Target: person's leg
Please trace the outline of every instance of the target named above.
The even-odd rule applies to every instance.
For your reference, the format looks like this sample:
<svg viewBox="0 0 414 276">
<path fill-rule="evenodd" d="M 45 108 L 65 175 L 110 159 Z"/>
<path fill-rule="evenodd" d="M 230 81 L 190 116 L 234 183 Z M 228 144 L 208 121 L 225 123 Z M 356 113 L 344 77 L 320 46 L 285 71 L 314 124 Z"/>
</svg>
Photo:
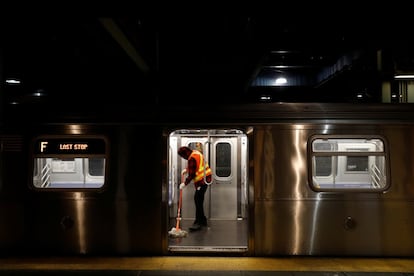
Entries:
<svg viewBox="0 0 414 276">
<path fill-rule="evenodd" d="M 208 185 L 202 185 L 198 191 L 197 189 L 197 196 L 196 215 L 196 222 L 202 226 L 207 226 L 207 219 L 204 212 L 204 201 L 206 190 L 207 192 Z"/>
<path fill-rule="evenodd" d="M 190 228 L 193 230 L 197 230 L 202 226 L 206 226 L 207 224 L 207 220 L 204 213 L 204 199 L 205 193 L 207 189 L 207 185 L 203 185 L 196 189 L 194 196 L 194 200 L 196 211 L 196 217 L 193 226 Z"/>
</svg>

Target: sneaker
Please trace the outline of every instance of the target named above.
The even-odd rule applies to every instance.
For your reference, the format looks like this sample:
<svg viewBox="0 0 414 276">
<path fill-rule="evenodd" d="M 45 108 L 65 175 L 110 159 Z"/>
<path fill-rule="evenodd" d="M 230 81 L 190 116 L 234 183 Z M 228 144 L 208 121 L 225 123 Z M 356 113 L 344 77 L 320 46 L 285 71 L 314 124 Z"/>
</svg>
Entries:
<svg viewBox="0 0 414 276">
<path fill-rule="evenodd" d="M 196 231 L 201 229 L 201 225 L 197 223 L 195 223 L 189 228 L 191 232 L 192 231 Z"/>
</svg>

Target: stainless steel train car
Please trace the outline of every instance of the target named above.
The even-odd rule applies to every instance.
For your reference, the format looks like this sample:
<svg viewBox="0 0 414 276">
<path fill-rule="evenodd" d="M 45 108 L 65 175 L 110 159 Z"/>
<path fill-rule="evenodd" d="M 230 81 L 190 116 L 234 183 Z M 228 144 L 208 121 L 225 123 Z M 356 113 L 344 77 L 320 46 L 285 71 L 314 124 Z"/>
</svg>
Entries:
<svg viewBox="0 0 414 276">
<path fill-rule="evenodd" d="M 144 107 L 134 110 L 124 110 L 118 114 L 48 117 L 41 115 L 22 121 L 6 120 L 1 129 L 0 188 L 0 247 L 2 254 L 53 256 L 73 255 L 106 256 L 221 255 L 252 256 L 414 256 L 414 169 L 414 106 L 410 104 L 367 104 L 260 103 L 241 105 L 226 105 L 203 109 L 189 121 L 186 108 L 180 107 Z M 184 145 L 201 150 L 214 173 L 206 195 L 205 206 L 209 226 L 183 237 L 170 237 L 168 231 L 176 225 L 180 182 L 186 162 L 177 155 L 177 149 Z M 186 231 L 194 219 L 193 186 L 189 185 L 183 191 L 180 225 Z"/>
</svg>

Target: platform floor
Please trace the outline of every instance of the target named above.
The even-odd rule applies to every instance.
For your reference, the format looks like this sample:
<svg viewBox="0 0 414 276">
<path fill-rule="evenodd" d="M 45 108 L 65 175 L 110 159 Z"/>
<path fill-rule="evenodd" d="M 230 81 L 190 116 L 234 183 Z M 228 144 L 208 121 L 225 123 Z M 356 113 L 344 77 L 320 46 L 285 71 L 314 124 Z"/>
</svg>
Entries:
<svg viewBox="0 0 414 276">
<path fill-rule="evenodd" d="M 0 258 L 0 275 L 118 275 L 122 276 L 137 275 L 173 275 L 231 275 L 250 276 L 261 275 L 292 276 L 378 276 L 384 275 L 407 276 L 414 276 L 414 258 L 332 258 L 298 257 L 269 258 L 257 257 L 188 257 L 166 256 L 164 257 L 85 257 L 69 258 L 65 257 L 53 258 Z"/>
</svg>

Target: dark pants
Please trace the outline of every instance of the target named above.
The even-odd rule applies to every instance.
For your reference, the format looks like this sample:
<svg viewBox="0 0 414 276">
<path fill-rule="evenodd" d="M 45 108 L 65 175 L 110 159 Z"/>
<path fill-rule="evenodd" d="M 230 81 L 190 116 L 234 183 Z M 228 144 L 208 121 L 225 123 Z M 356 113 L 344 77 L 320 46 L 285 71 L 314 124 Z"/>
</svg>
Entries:
<svg viewBox="0 0 414 276">
<path fill-rule="evenodd" d="M 199 189 L 196 189 L 194 196 L 194 200 L 196 209 L 196 218 L 194 223 L 195 223 L 206 226 L 207 224 L 207 219 L 204 213 L 204 199 L 206 191 L 208 187 L 209 186 L 204 184 L 199 187 Z"/>
</svg>

